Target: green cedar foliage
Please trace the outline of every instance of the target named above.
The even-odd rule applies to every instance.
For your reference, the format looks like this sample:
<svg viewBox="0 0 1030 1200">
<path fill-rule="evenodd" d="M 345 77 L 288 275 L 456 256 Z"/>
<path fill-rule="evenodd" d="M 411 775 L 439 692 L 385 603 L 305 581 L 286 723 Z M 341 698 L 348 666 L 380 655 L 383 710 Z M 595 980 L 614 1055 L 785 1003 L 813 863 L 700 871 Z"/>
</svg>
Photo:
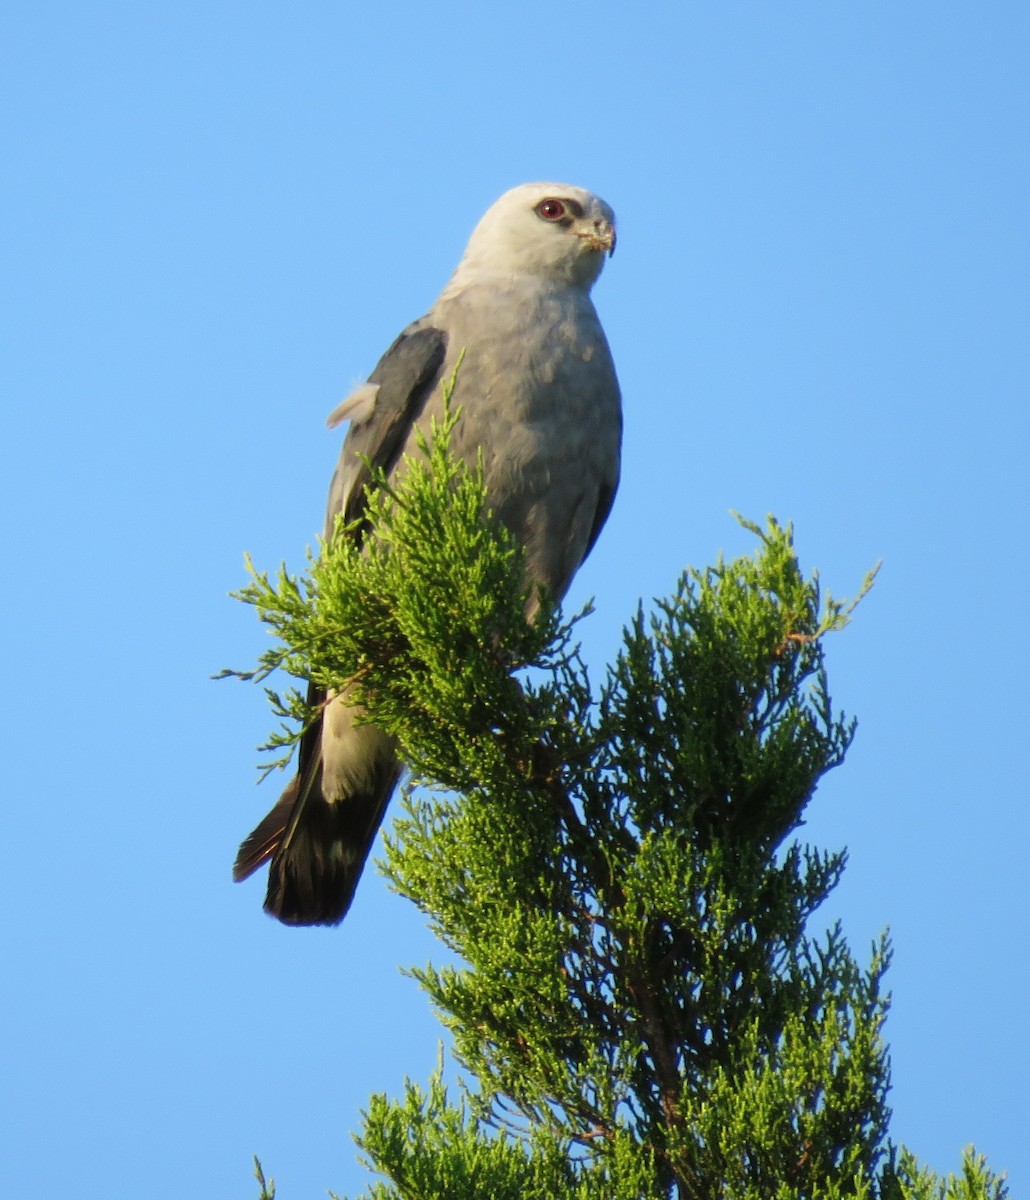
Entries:
<svg viewBox="0 0 1030 1200">
<path fill-rule="evenodd" d="M 248 678 L 262 679 L 276 669 L 327 688 L 355 682 L 375 723 L 395 735 L 421 789 L 409 789 L 387 845 L 386 874 L 396 889 L 416 902 L 459 964 L 413 970 L 441 1016 L 467 1079 L 456 1102 L 437 1073 L 426 1090 L 408 1081 L 402 1100 L 372 1097 L 358 1142 L 369 1165 L 386 1179 L 368 1190 L 369 1200 L 584 1199 L 809 1200 L 1003 1200 L 1005 1186 L 970 1149 L 959 1177 L 940 1179 L 890 1142 L 883 978 L 891 954 L 885 937 L 874 946 L 868 967 L 857 962 L 838 927 L 813 936 L 810 919 L 841 877 L 845 854 L 821 852 L 792 839 L 820 778 L 843 760 L 855 728 L 830 702 L 824 663 L 823 638 L 846 625 L 851 612 L 800 572 L 789 527 L 746 525 L 758 542 L 753 555 L 684 574 L 673 596 L 630 621 L 621 651 L 596 694 L 557 608 L 525 585 L 520 547 L 485 514 L 482 474 L 449 458 L 450 414 L 391 487 L 380 477 L 362 522 L 310 557 L 305 577 L 252 575 L 239 597 L 254 606 L 277 640 Z M 309 714 L 299 690 L 268 695 L 284 723 L 268 748 L 291 748 Z"/>
</svg>

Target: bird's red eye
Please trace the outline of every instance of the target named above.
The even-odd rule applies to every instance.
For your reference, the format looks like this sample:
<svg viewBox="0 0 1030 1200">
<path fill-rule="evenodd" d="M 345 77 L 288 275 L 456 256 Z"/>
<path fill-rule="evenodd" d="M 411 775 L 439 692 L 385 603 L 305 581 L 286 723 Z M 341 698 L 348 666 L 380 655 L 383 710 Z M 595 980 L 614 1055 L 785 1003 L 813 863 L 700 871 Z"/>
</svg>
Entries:
<svg viewBox="0 0 1030 1200">
<path fill-rule="evenodd" d="M 542 201 L 537 205 L 536 211 L 541 218 L 547 221 L 555 222 L 560 220 L 566 215 L 566 209 L 564 204 L 558 199 L 550 198 Z"/>
</svg>

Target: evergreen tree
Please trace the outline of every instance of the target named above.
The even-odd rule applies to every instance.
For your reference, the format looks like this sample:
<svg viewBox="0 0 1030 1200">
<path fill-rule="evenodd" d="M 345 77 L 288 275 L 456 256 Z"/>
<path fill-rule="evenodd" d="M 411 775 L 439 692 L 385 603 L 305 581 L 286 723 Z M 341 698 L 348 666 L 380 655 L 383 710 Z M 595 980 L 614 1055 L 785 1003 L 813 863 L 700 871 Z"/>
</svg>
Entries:
<svg viewBox="0 0 1030 1200">
<path fill-rule="evenodd" d="M 374 722 L 396 736 L 414 779 L 387 842 L 387 878 L 418 905 L 461 965 L 413 970 L 449 1030 L 465 1079 L 455 1100 L 438 1073 L 424 1089 L 409 1081 L 400 1100 L 372 1097 L 358 1141 L 370 1166 L 388 1180 L 370 1185 L 368 1200 L 578 1198 L 594 1200 L 831 1200 L 842 1198 L 1002 1200 L 1005 1186 L 970 1149 L 959 1177 L 939 1178 L 890 1141 L 883 977 L 891 955 L 886 937 L 874 944 L 868 966 L 857 962 L 839 926 L 815 935 L 812 917 L 841 877 L 845 855 L 805 846 L 793 838 L 820 778 L 844 759 L 855 728 L 831 703 L 824 666 L 823 638 L 846 625 L 853 607 L 821 596 L 818 580 L 800 572 L 791 530 L 769 519 L 751 556 L 685 573 L 672 597 L 633 617 L 616 660 L 596 693 L 575 647 L 574 629 L 544 597 L 528 594 L 519 547 L 485 515 L 482 476 L 448 457 L 450 416 L 394 488 L 382 480 L 364 519 L 373 537 L 340 537 L 311 557 L 304 577 L 255 573 L 238 597 L 253 605 L 278 638 L 249 679 L 280 670 L 329 688 L 356 681 Z M 265 749 L 290 749 L 310 716 L 300 691 L 268 694 L 284 724 Z M 258 1168 L 263 1197 L 275 1196 Z"/>
</svg>

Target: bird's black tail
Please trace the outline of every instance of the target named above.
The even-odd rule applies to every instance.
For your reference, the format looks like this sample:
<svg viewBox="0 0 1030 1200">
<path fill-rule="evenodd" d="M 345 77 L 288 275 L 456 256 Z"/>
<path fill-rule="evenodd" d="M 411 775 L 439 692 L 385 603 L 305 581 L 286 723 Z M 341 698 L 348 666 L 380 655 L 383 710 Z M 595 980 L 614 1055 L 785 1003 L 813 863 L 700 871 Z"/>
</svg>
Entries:
<svg viewBox="0 0 1030 1200">
<path fill-rule="evenodd" d="M 336 925 L 346 915 L 400 770 L 367 794 L 357 793 L 330 804 L 322 795 L 320 765 L 314 764 L 306 780 L 300 774 L 291 781 L 272 810 L 241 845 L 233 869 L 234 880 L 243 880 L 270 859 L 268 887 L 264 907 L 267 912 L 289 925 Z"/>
</svg>

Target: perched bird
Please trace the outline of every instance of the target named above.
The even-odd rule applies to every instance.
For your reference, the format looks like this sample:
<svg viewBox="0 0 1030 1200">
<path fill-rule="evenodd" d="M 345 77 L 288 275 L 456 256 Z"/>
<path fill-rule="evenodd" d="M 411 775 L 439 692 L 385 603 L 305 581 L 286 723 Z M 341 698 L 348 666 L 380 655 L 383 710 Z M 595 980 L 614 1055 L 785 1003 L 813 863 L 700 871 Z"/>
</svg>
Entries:
<svg viewBox="0 0 1030 1200">
<path fill-rule="evenodd" d="M 414 433 L 442 413 L 441 380 L 450 378 L 463 351 L 453 401 L 461 415 L 451 441 L 452 452 L 471 463 L 482 450 L 489 506 L 525 546 L 528 577 L 560 599 L 593 545 L 610 511 L 619 478 L 621 427 L 620 392 L 609 348 L 589 293 L 615 247 L 615 214 L 601 198 L 569 184 L 542 183 L 517 186 L 494 203 L 476 226 L 456 270 L 430 312 L 403 330 L 369 377 L 329 417 L 330 426 L 351 421 L 329 492 L 326 537 L 332 533 L 339 512 L 350 520 L 362 514 L 370 481 L 366 459 L 390 473 L 414 446 Z M 371 724 L 355 724 L 359 710 L 343 694 L 330 698 L 301 742 L 298 771 L 273 809 L 239 848 L 233 878 L 241 881 L 271 859 L 265 910 L 287 924 L 336 924 L 344 917 L 401 770 L 392 739 Z"/>
</svg>

